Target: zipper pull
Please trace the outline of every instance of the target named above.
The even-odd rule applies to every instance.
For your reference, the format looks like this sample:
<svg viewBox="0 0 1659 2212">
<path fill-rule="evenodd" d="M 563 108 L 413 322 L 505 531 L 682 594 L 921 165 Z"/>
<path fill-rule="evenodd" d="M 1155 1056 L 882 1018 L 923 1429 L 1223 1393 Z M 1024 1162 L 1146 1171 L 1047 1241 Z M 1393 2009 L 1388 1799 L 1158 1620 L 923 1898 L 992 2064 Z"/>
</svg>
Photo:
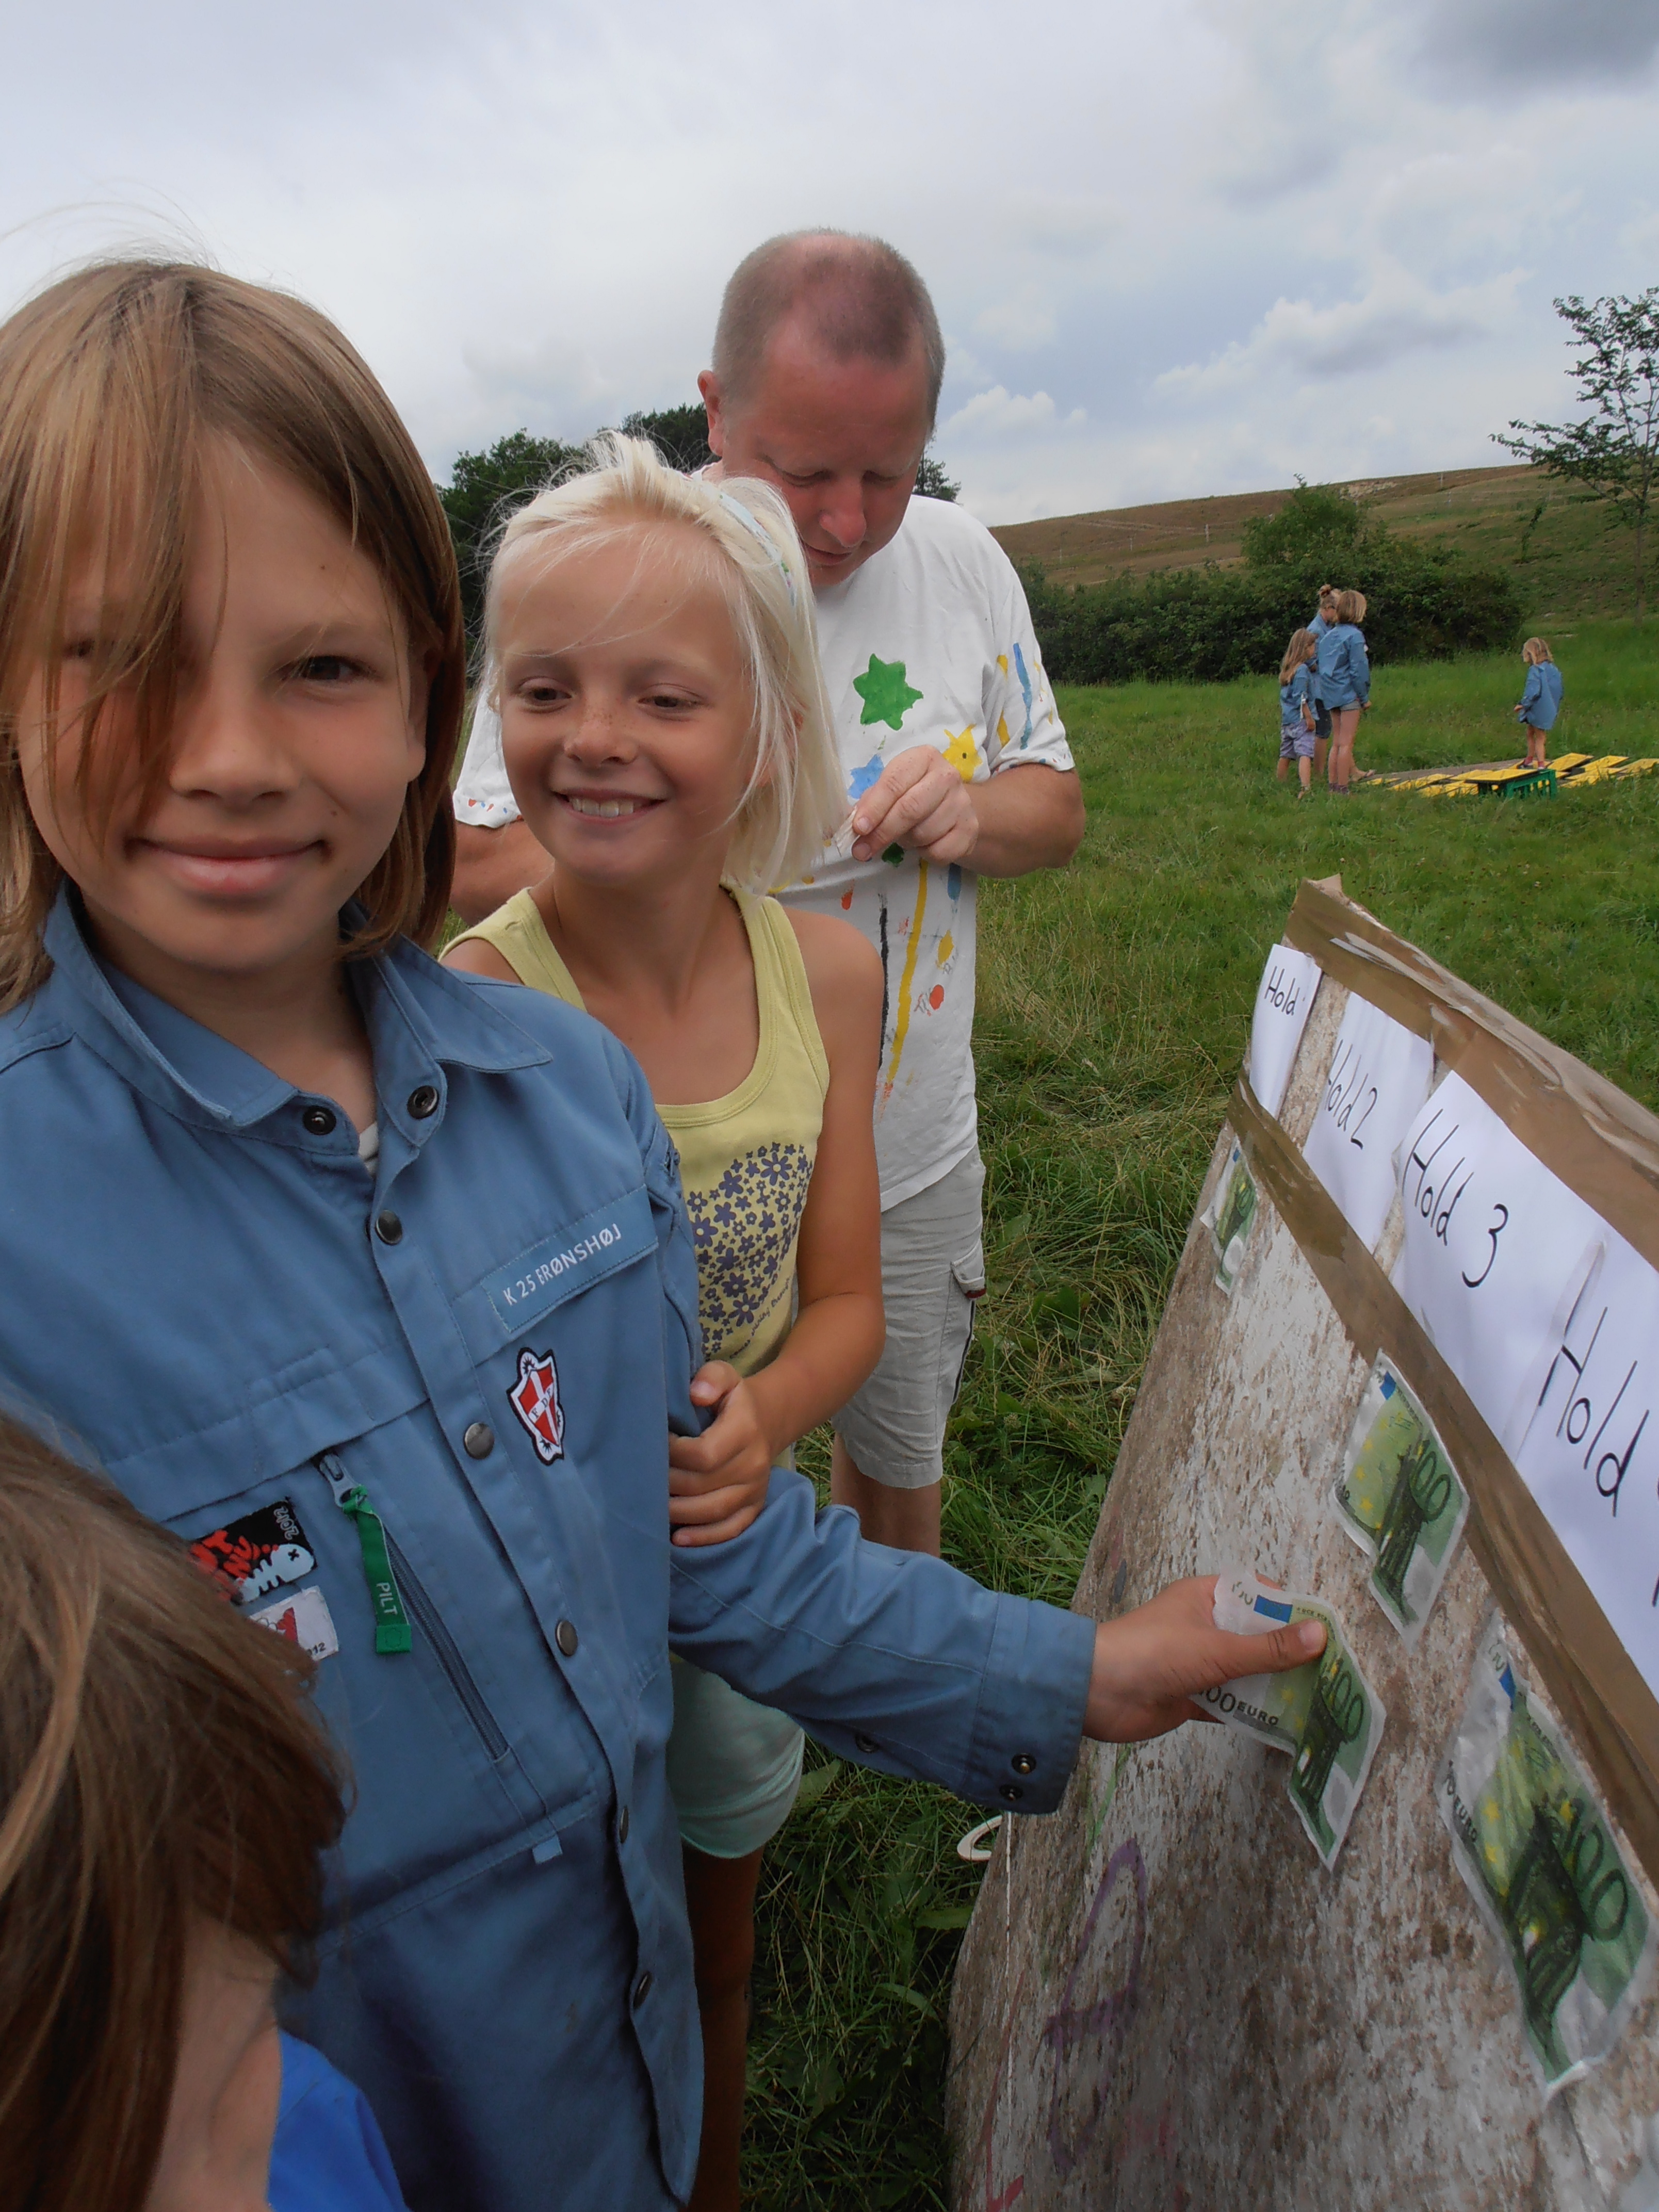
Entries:
<svg viewBox="0 0 1659 2212">
<path fill-rule="evenodd" d="M 375 1650 L 380 1656 L 408 1653 L 412 1650 L 412 1631 L 392 1567 L 385 1530 L 365 1489 L 351 1481 L 337 1455 L 325 1452 L 314 1462 L 329 1484 L 336 1505 L 354 1521 L 361 1548 L 365 1577 L 375 1617 Z"/>
</svg>

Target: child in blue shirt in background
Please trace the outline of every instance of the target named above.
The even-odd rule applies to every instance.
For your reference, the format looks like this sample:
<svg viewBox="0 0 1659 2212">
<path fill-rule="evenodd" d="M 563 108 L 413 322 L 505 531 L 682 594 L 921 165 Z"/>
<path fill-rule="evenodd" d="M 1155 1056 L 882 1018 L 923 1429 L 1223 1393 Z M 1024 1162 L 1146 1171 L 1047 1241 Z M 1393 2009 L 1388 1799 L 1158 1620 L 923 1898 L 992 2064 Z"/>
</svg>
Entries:
<svg viewBox="0 0 1659 2212">
<path fill-rule="evenodd" d="M 1563 679 L 1547 642 L 1536 635 L 1527 640 L 1521 653 L 1528 672 L 1522 699 L 1514 711 L 1517 720 L 1526 726 L 1526 757 L 1518 765 L 1534 769 L 1547 767 L 1547 738 L 1555 722 L 1563 698 Z"/>
<path fill-rule="evenodd" d="M 359 2092 L 315 2050 L 278 2031 L 272 1999 L 277 1975 L 298 1971 L 322 1920 L 321 1858 L 343 1825 L 340 1772 L 307 1697 L 313 1662 L 294 1638 L 240 1616 L 173 1537 L 144 1519 L 111 1486 L 0 1416 L 0 2048 L 7 2054 L 0 2093 L 8 2201 L 58 2212 L 404 2212 L 404 2202 L 374 2117 Z"/>
<path fill-rule="evenodd" d="M 1316 728 L 1312 697 L 1313 670 L 1316 654 L 1316 639 L 1310 629 L 1297 629 L 1290 638 L 1279 670 L 1280 744 L 1277 777 L 1282 782 L 1286 781 L 1290 759 L 1296 758 L 1301 796 L 1310 792 Z"/>
</svg>

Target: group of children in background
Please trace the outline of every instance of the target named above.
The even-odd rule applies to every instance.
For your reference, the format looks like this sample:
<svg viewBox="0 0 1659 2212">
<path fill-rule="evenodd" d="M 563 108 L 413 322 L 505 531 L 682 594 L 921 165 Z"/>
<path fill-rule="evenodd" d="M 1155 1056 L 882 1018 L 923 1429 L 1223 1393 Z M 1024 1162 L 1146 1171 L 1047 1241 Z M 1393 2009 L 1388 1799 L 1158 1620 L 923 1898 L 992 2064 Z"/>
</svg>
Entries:
<svg viewBox="0 0 1659 2212">
<path fill-rule="evenodd" d="M 1294 631 L 1289 641 L 1279 669 L 1280 750 L 1277 776 L 1285 781 L 1291 758 L 1297 761 L 1300 794 L 1310 792 L 1313 773 L 1323 773 L 1332 792 L 1346 794 L 1355 774 L 1353 744 L 1361 713 L 1369 708 L 1370 673 L 1363 629 L 1367 602 L 1362 592 L 1325 586 L 1320 587 L 1318 607 L 1308 627 Z"/>
<path fill-rule="evenodd" d="M 1279 670 L 1280 738 L 1277 780 L 1286 781 L 1291 761 L 1296 760 L 1300 796 L 1309 793 L 1314 775 L 1323 773 L 1333 793 L 1346 794 L 1353 780 L 1370 773 L 1355 767 L 1352 747 L 1361 714 L 1370 708 L 1370 669 L 1363 630 L 1367 603 L 1363 592 L 1320 587 L 1318 608 L 1309 625 L 1292 632 Z M 1522 697 L 1513 712 L 1526 731 L 1526 753 L 1517 767 L 1544 769 L 1547 736 L 1560 710 L 1563 680 L 1546 641 L 1534 635 L 1524 643 L 1522 656 L 1527 672 Z"/>
</svg>

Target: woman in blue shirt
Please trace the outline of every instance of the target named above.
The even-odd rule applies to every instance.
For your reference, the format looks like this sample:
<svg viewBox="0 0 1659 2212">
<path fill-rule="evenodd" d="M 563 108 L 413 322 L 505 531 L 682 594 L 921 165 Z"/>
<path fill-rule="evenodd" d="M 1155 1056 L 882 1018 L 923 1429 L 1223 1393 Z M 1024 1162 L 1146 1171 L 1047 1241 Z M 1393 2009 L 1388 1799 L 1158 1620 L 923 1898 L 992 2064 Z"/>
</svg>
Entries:
<svg viewBox="0 0 1659 2212">
<path fill-rule="evenodd" d="M 1532 769 L 1547 767 L 1547 742 L 1559 710 L 1564 690 L 1562 676 L 1546 641 L 1534 636 L 1524 643 L 1521 655 L 1528 671 L 1522 699 L 1515 709 L 1516 718 L 1525 726 L 1527 749 L 1523 761 L 1516 765 Z"/>
<path fill-rule="evenodd" d="M 1353 745 L 1360 715 L 1370 704 L 1370 671 L 1361 624 L 1366 614 L 1366 598 L 1358 591 L 1346 590 L 1336 595 L 1335 624 L 1319 637 L 1317 649 L 1317 679 L 1320 695 L 1332 717 L 1332 739 L 1328 767 L 1328 782 L 1332 791 L 1346 793 L 1354 774 Z"/>
<path fill-rule="evenodd" d="M 243 1609 L 283 1621 L 319 1661 L 317 1704 L 350 1757 L 356 1786 L 317 1979 L 294 2020 L 369 2094 L 416 2212 L 662 2212 L 690 2194 L 696 2152 L 701 2066 L 678 1840 L 665 1774 L 671 1649 L 800 1721 L 842 1756 L 1026 1813 L 1057 1804 L 1084 1733 L 1128 1741 L 1182 1723 L 1205 1688 L 1311 1656 L 1316 1626 L 1237 1639 L 1213 1626 L 1214 1577 L 1194 1577 L 1108 1624 L 982 1589 L 933 1557 L 863 1544 L 850 1511 L 817 1513 L 810 1484 L 780 1469 L 731 1540 L 687 1549 L 669 1544 L 668 1435 L 701 1430 L 690 1386 L 701 1361 L 696 1261 L 672 1150 L 632 1056 L 586 1014 L 535 992 L 449 973 L 417 949 L 442 923 L 453 841 L 448 780 L 463 700 L 466 647 L 447 522 L 416 447 L 362 362 L 314 310 L 210 270 L 136 263 L 82 270 L 28 303 L 0 331 L 0 687 L 16 732 L 0 809 L 13 900 L 0 911 L 0 1276 L 29 1292 L 0 1303 L 0 1379 L 86 1436 L 131 1499 L 177 1531 Z"/>
<path fill-rule="evenodd" d="M 1310 669 L 1310 684 L 1315 720 L 1315 744 L 1311 770 L 1315 777 L 1324 777 L 1332 725 L 1330 712 L 1320 694 L 1316 657 Z M 1335 625 L 1336 588 L 1326 583 L 1319 587 L 1316 610 L 1307 628 L 1316 642 Z"/>
</svg>

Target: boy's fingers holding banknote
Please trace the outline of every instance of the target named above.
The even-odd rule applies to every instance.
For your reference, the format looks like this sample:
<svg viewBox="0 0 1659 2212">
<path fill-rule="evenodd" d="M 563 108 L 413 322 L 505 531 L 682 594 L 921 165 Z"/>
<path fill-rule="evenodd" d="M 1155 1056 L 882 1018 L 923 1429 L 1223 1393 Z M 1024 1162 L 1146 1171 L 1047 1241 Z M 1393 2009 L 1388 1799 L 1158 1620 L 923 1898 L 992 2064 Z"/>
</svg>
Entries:
<svg viewBox="0 0 1659 2212">
<path fill-rule="evenodd" d="M 1247 1637 L 1217 1628 L 1214 1615 L 1217 1577 L 1206 1575 L 1171 1583 L 1148 1603 L 1097 1627 L 1084 1733 L 1099 1741 L 1134 1741 L 1152 1738 L 1199 1716 L 1190 1700 L 1230 1680 L 1302 1666 L 1324 1649 L 1323 1624 L 1310 1620 Z"/>
</svg>

